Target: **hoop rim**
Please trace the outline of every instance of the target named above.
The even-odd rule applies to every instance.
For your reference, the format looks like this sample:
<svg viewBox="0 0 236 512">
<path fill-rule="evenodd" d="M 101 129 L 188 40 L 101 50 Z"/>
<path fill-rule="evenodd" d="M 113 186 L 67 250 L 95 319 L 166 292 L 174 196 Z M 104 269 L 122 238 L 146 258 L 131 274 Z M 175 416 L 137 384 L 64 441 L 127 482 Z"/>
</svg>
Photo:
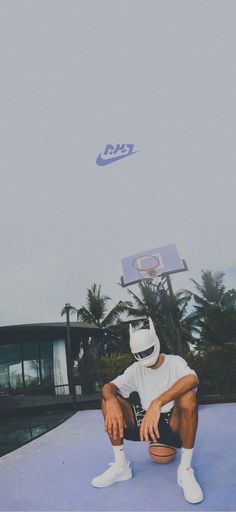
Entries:
<svg viewBox="0 0 236 512">
<path fill-rule="evenodd" d="M 159 264 L 159 258 L 151 254 L 147 254 L 145 255 L 139 256 L 135 258 L 132 262 L 132 265 L 135 270 L 139 272 L 146 272 L 154 270 Z M 144 268 L 139 267 L 135 266 L 135 262 L 140 259 L 147 258 L 149 257 L 150 259 L 150 257 L 156 260 L 156 264 L 150 267 Z"/>
</svg>

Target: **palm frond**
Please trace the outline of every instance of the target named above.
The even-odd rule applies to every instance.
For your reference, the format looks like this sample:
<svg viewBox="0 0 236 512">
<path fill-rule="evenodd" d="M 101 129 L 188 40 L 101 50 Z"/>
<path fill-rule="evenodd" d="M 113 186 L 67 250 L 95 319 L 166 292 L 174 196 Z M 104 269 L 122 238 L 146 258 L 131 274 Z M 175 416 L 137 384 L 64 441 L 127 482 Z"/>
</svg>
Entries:
<svg viewBox="0 0 236 512">
<path fill-rule="evenodd" d="M 130 306 L 131 308 L 132 304 L 130 301 L 119 301 L 109 312 L 106 316 L 101 322 L 101 326 L 103 327 L 107 327 L 111 325 L 116 321 L 119 319 L 121 314 L 128 311 L 128 310 Z"/>
</svg>

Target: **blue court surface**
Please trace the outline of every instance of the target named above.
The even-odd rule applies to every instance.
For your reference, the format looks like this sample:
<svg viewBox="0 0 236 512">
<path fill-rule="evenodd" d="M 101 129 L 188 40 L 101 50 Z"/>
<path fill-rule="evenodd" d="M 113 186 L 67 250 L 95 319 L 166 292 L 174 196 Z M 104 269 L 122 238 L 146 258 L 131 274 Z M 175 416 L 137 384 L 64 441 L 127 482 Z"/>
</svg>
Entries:
<svg viewBox="0 0 236 512">
<path fill-rule="evenodd" d="M 236 511 L 236 444 L 235 440 L 236 404 L 223 404 L 205 405 L 199 407 L 199 425 L 193 461 L 193 467 L 205 494 L 205 499 L 201 504 L 191 505 L 185 501 L 181 489 L 176 482 L 176 474 L 180 453 L 174 462 L 164 465 L 155 464 L 148 456 L 146 443 L 126 441 L 126 452 L 134 467 L 134 476 L 131 480 L 117 483 L 109 487 L 101 489 L 93 488 L 90 483 L 92 478 L 105 470 L 108 463 L 113 460 L 113 453 L 108 439 L 103 429 L 103 420 L 99 410 L 82 411 L 78 412 L 61 425 L 37 439 L 0 459 L 0 478 L 1 486 L 0 511 L 9 511 L 188 511 L 192 510 L 207 511 Z"/>
</svg>

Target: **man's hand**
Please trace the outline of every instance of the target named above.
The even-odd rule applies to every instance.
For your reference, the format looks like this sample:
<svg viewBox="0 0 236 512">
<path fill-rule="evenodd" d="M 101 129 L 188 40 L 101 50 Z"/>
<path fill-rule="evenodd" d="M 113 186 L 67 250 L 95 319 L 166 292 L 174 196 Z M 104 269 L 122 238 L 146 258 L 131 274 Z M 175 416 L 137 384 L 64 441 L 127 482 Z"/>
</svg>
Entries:
<svg viewBox="0 0 236 512">
<path fill-rule="evenodd" d="M 141 441 L 144 441 L 148 443 L 151 441 L 156 442 L 159 437 L 160 437 L 158 429 L 158 424 L 160 416 L 161 408 L 159 404 L 157 402 L 153 401 L 149 407 L 142 421 L 142 423 L 140 429 L 140 437 Z"/>
<path fill-rule="evenodd" d="M 126 426 L 123 415 L 122 410 L 116 398 L 113 398 L 106 401 L 106 409 L 105 426 L 105 430 L 112 439 L 116 440 L 120 438 L 123 439 L 124 435 L 124 429 Z"/>
</svg>

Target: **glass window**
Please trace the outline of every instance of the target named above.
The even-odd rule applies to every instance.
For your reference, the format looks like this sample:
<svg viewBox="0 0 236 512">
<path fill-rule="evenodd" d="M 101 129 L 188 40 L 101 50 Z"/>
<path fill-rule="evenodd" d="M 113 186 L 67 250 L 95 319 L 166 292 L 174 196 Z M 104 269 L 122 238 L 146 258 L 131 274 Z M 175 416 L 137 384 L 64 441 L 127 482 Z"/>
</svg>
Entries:
<svg viewBox="0 0 236 512">
<path fill-rule="evenodd" d="M 38 343 L 35 342 L 31 343 L 23 343 L 23 355 L 24 373 L 25 387 L 34 387 L 40 385 L 40 380 L 39 357 L 39 350 Z"/>
<path fill-rule="evenodd" d="M 54 384 L 53 375 L 53 343 L 51 342 L 41 342 L 40 345 L 41 367 L 42 380 L 42 384 L 44 388 L 52 388 Z"/>
<path fill-rule="evenodd" d="M 63 340 L 53 341 L 53 370 L 54 376 L 55 394 L 62 395 L 69 394 L 68 378 L 67 369 L 66 351 L 65 346 L 65 341 Z"/>
<path fill-rule="evenodd" d="M 21 355 L 20 344 L 17 344 L 7 345 L 0 345 L 0 391 L 8 391 L 20 389 L 23 387 Z"/>
</svg>

